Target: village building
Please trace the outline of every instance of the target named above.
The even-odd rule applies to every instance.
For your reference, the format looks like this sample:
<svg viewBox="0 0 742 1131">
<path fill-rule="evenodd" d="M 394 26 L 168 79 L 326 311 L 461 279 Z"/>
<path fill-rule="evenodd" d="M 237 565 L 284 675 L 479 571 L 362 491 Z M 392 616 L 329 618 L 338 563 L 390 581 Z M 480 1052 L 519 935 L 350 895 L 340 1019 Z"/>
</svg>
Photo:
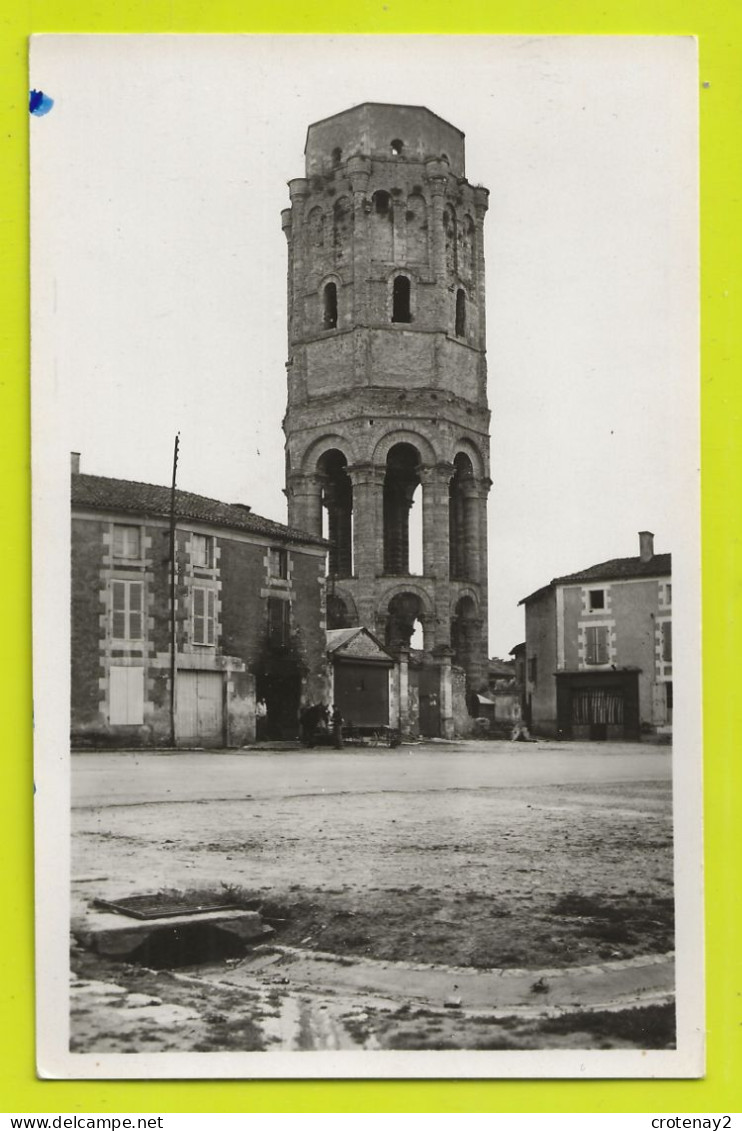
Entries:
<svg viewBox="0 0 742 1131">
<path fill-rule="evenodd" d="M 406 700 L 406 685 L 400 686 L 400 674 L 403 668 L 368 630 L 361 626 L 343 629 L 332 629 L 327 632 L 327 642 L 331 680 L 330 694 L 334 707 L 340 711 L 346 728 L 349 732 L 375 732 L 388 728 L 393 723 L 396 729 L 400 720 L 400 690 Z"/>
<path fill-rule="evenodd" d="M 308 126 L 305 175 L 289 182 L 291 206 L 281 214 L 288 245 L 288 405 L 284 422 L 289 526 L 329 538 L 328 625 L 331 630 L 363 626 L 405 665 L 408 697 L 399 707 L 404 730 L 448 737 L 468 727 L 467 693 L 487 691 L 487 496 L 489 488 L 489 415 L 486 386 L 483 226 L 489 191 L 466 181 L 463 132 L 423 107 L 365 103 Z"/>
<path fill-rule="evenodd" d="M 178 489 L 175 494 L 175 572 L 171 568 L 171 491 L 166 487 L 79 473 L 79 456 L 73 456 L 71 558 L 72 616 L 71 731 L 74 746 L 156 746 L 239 747 L 256 739 L 256 704 L 265 702 L 264 736 L 296 738 L 301 705 L 327 699 L 328 673 L 325 631 L 325 568 L 327 544 L 319 536 L 297 531 L 253 513 L 249 506 L 228 504 Z"/>
<path fill-rule="evenodd" d="M 525 719 L 534 734 L 573 739 L 610 740 L 636 740 L 643 736 L 669 739 L 672 733 L 673 695 L 672 652 L 672 582 L 670 553 L 655 554 L 653 533 L 642 531 L 639 556 L 609 560 L 570 575 L 559 577 L 519 602 L 525 606 L 526 636 L 525 659 Z"/>
</svg>

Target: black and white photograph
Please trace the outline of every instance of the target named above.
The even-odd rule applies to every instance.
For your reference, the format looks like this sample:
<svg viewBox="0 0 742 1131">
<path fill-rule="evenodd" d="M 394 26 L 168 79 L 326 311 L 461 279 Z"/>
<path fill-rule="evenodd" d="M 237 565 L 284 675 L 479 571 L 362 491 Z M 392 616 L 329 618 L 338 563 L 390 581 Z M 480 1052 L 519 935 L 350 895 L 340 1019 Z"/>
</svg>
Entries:
<svg viewBox="0 0 742 1131">
<path fill-rule="evenodd" d="M 699 482 L 697 66 L 695 40 L 681 37 L 42 35 L 31 40 L 32 379 L 38 1060 L 41 1075 L 57 1077 L 693 1077 L 704 1073 L 703 1022 Z"/>
</svg>

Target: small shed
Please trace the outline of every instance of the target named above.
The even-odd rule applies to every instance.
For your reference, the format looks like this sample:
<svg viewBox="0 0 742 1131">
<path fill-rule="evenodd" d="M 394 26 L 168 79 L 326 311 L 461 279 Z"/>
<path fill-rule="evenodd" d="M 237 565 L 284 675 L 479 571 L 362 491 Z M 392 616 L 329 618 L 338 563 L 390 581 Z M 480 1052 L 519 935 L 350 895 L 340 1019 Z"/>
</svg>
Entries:
<svg viewBox="0 0 742 1131">
<path fill-rule="evenodd" d="M 394 667 L 394 659 L 367 628 L 357 627 L 327 630 L 327 648 L 333 674 L 333 699 L 348 727 L 388 727 L 390 723 L 390 674 Z"/>
</svg>

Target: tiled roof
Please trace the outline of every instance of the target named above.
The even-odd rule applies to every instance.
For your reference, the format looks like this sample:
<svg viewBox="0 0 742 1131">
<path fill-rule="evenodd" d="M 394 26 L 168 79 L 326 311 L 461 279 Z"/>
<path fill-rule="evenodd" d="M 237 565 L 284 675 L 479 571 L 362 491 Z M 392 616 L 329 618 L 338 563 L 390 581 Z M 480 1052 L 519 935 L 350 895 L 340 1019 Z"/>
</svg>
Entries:
<svg viewBox="0 0 742 1131">
<path fill-rule="evenodd" d="M 575 573 L 554 578 L 551 582 L 521 600 L 520 604 L 539 598 L 555 586 L 582 582 L 623 580 L 647 577 L 670 576 L 672 554 L 668 553 L 654 555 L 647 560 L 637 557 L 613 559 L 597 564 Z"/>
<path fill-rule="evenodd" d="M 590 567 L 582 571 L 553 579 L 552 584 L 564 584 L 575 582 L 593 580 L 614 580 L 671 575 L 671 553 L 654 554 L 648 561 L 638 557 L 613 559 Z"/>
<path fill-rule="evenodd" d="M 149 518 L 170 518 L 170 487 L 84 474 L 73 474 L 71 478 L 73 507 L 125 513 Z M 230 504 L 181 490 L 176 490 L 176 521 L 197 521 L 263 535 L 284 542 L 293 541 L 319 545 L 327 545 L 323 539 L 315 535 L 293 529 L 253 513 L 248 507 L 235 504 Z"/>
<path fill-rule="evenodd" d="M 391 663 L 392 657 L 373 634 L 363 626 L 356 626 L 350 628 L 327 630 L 327 649 L 329 654 L 339 654 L 342 650 L 349 658 L 363 660 L 374 660 Z"/>
</svg>

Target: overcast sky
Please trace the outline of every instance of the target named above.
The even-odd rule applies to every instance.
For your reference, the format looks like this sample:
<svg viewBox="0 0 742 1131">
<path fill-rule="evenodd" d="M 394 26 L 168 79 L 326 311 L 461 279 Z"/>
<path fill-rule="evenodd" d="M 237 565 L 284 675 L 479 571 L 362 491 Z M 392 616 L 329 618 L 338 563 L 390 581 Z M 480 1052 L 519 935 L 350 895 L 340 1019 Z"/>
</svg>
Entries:
<svg viewBox="0 0 742 1131">
<path fill-rule="evenodd" d="M 465 132 L 467 178 L 491 189 L 485 237 L 492 476 L 490 507 L 490 653 L 503 655 L 524 636 L 520 598 L 559 574 L 638 551 L 638 529 L 654 530 L 657 551 L 693 552 L 697 515 L 696 110 L 695 44 L 689 39 L 650 38 L 45 36 L 34 40 L 31 84 L 55 99 L 51 112 L 32 121 L 34 451 L 36 487 L 58 490 L 65 507 L 67 452 L 78 449 L 88 473 L 168 484 L 174 433 L 181 432 L 179 486 L 286 521 L 282 421 L 286 397 L 286 249 L 279 212 L 289 204 L 286 181 L 302 174 L 306 125 L 366 100 L 424 105 Z"/>
</svg>

